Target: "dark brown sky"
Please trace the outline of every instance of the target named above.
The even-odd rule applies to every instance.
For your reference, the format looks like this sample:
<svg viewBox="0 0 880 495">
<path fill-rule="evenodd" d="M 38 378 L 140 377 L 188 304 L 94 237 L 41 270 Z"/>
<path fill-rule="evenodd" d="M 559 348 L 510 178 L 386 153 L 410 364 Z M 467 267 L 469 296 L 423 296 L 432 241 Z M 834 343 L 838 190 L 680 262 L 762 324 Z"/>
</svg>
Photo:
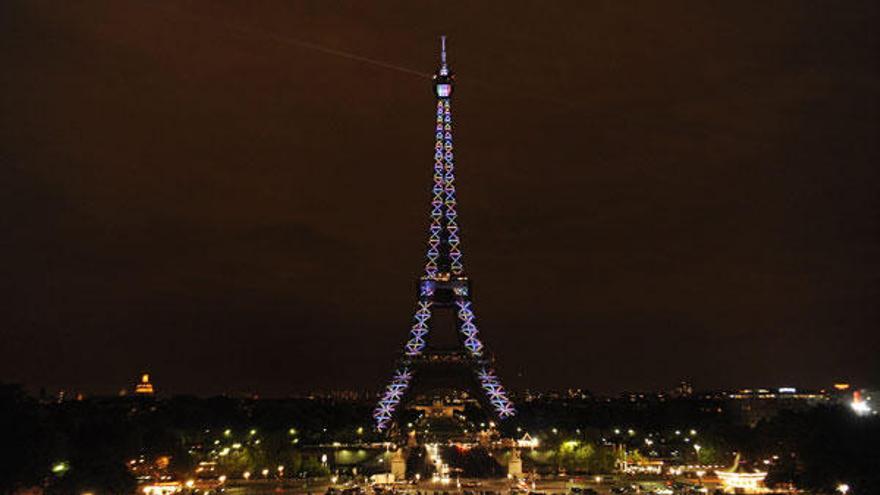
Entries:
<svg viewBox="0 0 880 495">
<path fill-rule="evenodd" d="M 466 266 L 475 282 L 476 307 L 482 333 L 499 358 L 500 373 L 515 388 L 580 386 L 602 392 L 669 387 L 683 377 L 702 387 L 788 384 L 817 387 L 838 379 L 879 383 L 880 265 L 880 149 L 880 10 L 876 2 L 266 2 L 83 2 L 7 1 L 0 3 L 0 288 L 0 381 L 113 392 L 149 368 L 163 391 L 208 393 L 254 390 L 273 395 L 314 388 L 378 387 L 385 381 L 409 327 L 426 238 L 434 105 L 426 74 L 435 69 L 438 34 L 447 33 L 459 84 L 454 102 L 459 190 Z"/>
</svg>

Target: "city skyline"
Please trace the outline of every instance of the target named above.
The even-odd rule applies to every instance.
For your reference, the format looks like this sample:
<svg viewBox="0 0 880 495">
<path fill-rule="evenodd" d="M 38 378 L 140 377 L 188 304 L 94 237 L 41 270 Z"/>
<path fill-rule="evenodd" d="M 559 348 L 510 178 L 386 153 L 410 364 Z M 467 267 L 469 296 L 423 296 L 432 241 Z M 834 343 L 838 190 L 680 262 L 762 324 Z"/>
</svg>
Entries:
<svg viewBox="0 0 880 495">
<path fill-rule="evenodd" d="M 8 307 L 0 324 L 0 382 L 111 393 L 149 370 L 161 392 L 206 394 L 249 390 L 271 397 L 317 389 L 380 389 L 411 325 L 413 279 L 422 263 L 433 138 L 431 81 L 438 35 L 449 33 L 461 88 L 456 94 L 456 155 L 463 237 L 483 334 L 499 357 L 498 372 L 512 390 L 580 387 L 599 393 L 670 388 L 685 378 L 701 389 L 732 389 L 758 385 L 821 388 L 840 380 L 871 387 L 880 373 L 876 356 L 880 203 L 876 201 L 878 117 L 876 39 L 870 33 L 879 9 L 868 2 L 852 5 L 853 12 L 816 5 L 793 6 L 796 13 L 735 5 L 699 6 L 699 24 L 685 8 L 605 6 L 594 11 L 464 7 L 440 20 L 411 7 L 386 8 L 396 22 L 358 10 L 291 5 L 258 7 L 153 5 L 48 5 L 4 4 L 4 54 L 15 69 L 2 76 L 3 216 L 9 238 L 1 245 L 9 265 L 2 296 Z"/>
</svg>

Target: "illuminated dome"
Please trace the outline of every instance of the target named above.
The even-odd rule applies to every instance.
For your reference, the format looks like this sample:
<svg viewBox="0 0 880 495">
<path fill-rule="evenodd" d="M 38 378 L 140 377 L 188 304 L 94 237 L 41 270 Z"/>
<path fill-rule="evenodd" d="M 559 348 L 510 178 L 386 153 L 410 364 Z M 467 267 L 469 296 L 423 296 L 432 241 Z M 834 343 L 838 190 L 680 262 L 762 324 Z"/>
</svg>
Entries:
<svg viewBox="0 0 880 495">
<path fill-rule="evenodd" d="M 155 392 L 154 388 L 150 380 L 150 375 L 147 373 L 143 373 L 140 378 L 140 381 L 136 385 L 135 390 L 135 394 L 140 395 L 153 395 Z"/>
</svg>

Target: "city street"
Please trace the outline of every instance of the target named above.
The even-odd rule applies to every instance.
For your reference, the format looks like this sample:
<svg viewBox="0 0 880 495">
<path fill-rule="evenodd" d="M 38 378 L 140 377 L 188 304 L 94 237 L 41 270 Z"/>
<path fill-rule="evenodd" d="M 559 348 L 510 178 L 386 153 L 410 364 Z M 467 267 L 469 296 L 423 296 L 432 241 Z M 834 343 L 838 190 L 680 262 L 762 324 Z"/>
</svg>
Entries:
<svg viewBox="0 0 880 495">
<path fill-rule="evenodd" d="M 416 495 L 445 495 L 463 493 L 478 495 L 485 493 L 517 493 L 517 487 L 508 479 L 463 479 L 447 483 L 421 482 L 417 484 L 395 486 L 395 492 L 399 494 Z M 242 481 L 231 481 L 224 492 L 230 495 L 286 494 L 300 494 L 323 495 L 332 484 L 325 482 L 283 482 L 258 480 L 246 482 Z M 665 480 L 659 480 L 655 477 L 628 477 L 624 479 L 605 482 L 576 483 L 576 486 L 595 489 L 600 495 L 611 494 L 614 487 L 635 486 L 640 488 L 639 493 L 650 493 L 665 485 Z M 529 491 L 550 495 L 570 494 L 572 484 L 567 480 L 537 480 L 533 489 L 529 483 Z M 715 483 L 706 483 L 706 487 L 710 493 L 716 488 Z M 366 493 L 373 493 L 368 488 Z M 519 493 L 525 493 L 520 488 Z"/>
</svg>

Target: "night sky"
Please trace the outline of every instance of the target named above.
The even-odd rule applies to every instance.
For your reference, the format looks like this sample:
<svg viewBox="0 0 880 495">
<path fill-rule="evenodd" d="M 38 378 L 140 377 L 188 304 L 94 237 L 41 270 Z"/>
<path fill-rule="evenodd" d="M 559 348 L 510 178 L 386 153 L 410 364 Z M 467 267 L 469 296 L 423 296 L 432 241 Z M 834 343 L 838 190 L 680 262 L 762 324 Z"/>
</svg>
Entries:
<svg viewBox="0 0 880 495">
<path fill-rule="evenodd" d="M 880 383 L 880 144 L 880 6 L 875 2 L 401 2 L 87 2 L 5 1 L 0 4 L 0 253 L 0 381 L 109 394 L 131 384 L 140 370 L 151 370 L 160 392 L 202 394 L 256 392 L 269 396 L 318 389 L 377 389 L 385 383 L 408 332 L 415 304 L 415 281 L 424 264 L 433 146 L 434 103 L 428 75 L 437 67 L 439 34 L 447 33 L 458 84 L 454 100 L 457 176 L 465 266 L 473 280 L 478 323 L 503 379 L 515 389 L 581 387 L 602 393 L 670 388 L 683 378 L 702 388 L 789 385 L 818 388 L 840 379 L 867 386 Z"/>
</svg>

